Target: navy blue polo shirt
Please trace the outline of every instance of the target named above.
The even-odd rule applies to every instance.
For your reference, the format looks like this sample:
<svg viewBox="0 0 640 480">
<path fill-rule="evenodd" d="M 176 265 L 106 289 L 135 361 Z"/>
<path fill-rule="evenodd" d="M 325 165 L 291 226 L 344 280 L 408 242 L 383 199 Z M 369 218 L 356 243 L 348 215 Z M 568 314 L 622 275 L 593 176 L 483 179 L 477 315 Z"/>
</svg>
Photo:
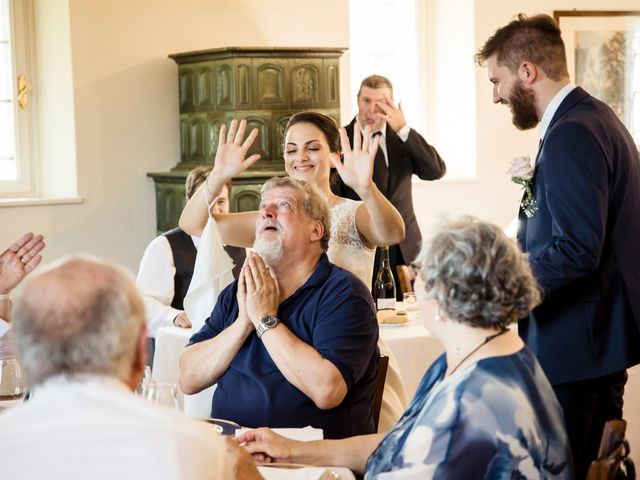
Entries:
<svg viewBox="0 0 640 480">
<path fill-rule="evenodd" d="M 374 432 L 372 405 L 379 354 L 377 346 L 378 330 L 372 298 L 366 286 L 354 275 L 330 263 L 323 253 L 316 268 L 305 284 L 279 306 L 277 316 L 300 340 L 312 346 L 326 359 L 334 364 L 342 374 L 349 390 L 340 406 L 327 410 L 318 409 L 311 399 L 286 380 L 274 363 L 262 342 L 254 332 L 249 336 L 227 370 L 218 380 L 218 386 L 212 401 L 212 417 L 232 420 L 245 427 L 304 427 L 308 425 L 323 429 L 325 438 L 341 438 Z M 237 280 L 221 292 L 213 312 L 199 331 L 191 337 L 191 343 L 197 343 L 214 337 L 232 324 L 238 316 L 238 308 L 236 300 Z"/>
</svg>

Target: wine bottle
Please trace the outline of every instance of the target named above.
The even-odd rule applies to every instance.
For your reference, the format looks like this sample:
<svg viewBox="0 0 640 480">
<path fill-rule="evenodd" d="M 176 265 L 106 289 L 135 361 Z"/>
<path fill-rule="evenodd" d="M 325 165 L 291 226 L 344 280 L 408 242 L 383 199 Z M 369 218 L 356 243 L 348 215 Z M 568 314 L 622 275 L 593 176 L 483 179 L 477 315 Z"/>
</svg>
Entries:
<svg viewBox="0 0 640 480">
<path fill-rule="evenodd" d="M 377 310 L 391 309 L 395 310 L 396 294 L 396 288 L 394 279 L 392 274 L 389 257 L 389 246 L 381 247 L 381 258 L 379 270 L 374 285 L 374 292 Z"/>
</svg>

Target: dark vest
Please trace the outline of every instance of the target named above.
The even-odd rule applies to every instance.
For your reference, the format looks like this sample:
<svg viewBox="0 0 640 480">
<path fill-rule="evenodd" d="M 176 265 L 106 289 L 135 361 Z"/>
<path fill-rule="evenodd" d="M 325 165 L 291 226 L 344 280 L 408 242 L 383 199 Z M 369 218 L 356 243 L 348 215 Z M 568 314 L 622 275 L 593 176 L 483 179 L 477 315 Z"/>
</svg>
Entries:
<svg viewBox="0 0 640 480">
<path fill-rule="evenodd" d="M 234 263 L 234 267 L 232 271 L 233 277 L 237 279 L 246 257 L 246 251 L 244 248 L 229 246 L 224 245 L 224 248 L 228 255 L 230 256 Z"/>
<path fill-rule="evenodd" d="M 176 228 L 164 234 L 168 241 L 172 252 L 174 264 L 176 271 L 174 277 L 174 297 L 171 303 L 172 307 L 180 310 L 184 310 L 183 301 L 187 293 L 193 274 L 197 251 L 190 236 L 179 228 Z"/>
<path fill-rule="evenodd" d="M 176 271 L 174 277 L 174 297 L 171 303 L 172 307 L 180 310 L 184 310 L 183 301 L 188 291 L 193 274 L 197 251 L 190 236 L 179 228 L 177 228 L 165 233 L 171 249 Z M 224 249 L 234 262 L 233 276 L 237 279 L 245 259 L 246 253 L 244 248 L 225 246 Z"/>
</svg>

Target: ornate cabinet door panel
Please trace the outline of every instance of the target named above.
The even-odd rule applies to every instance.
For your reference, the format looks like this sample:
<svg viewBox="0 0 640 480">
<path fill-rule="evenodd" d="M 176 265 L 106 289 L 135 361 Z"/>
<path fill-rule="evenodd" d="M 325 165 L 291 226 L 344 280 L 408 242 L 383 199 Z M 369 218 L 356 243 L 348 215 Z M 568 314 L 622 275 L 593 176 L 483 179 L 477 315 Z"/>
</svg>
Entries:
<svg viewBox="0 0 640 480">
<path fill-rule="evenodd" d="M 254 108 L 252 86 L 255 81 L 252 76 L 252 63 L 251 59 L 236 59 L 234 63 L 236 71 L 236 83 L 237 87 L 236 100 L 237 108 L 241 110 Z"/>
<path fill-rule="evenodd" d="M 323 70 L 321 89 L 323 95 L 322 100 L 325 108 L 339 109 L 340 105 L 339 86 L 339 59 L 324 58 L 323 61 Z"/>
<path fill-rule="evenodd" d="M 178 78 L 180 117 L 180 160 L 170 172 L 148 173 L 156 185 L 157 227 L 159 232 L 175 227 L 184 204 L 184 182 L 189 170 L 199 165 L 210 165 L 214 163 L 221 125 L 234 118 L 247 120 L 249 129 L 258 128 L 259 134 L 248 154 L 260 153 L 261 158 L 251 169 L 234 179 L 231 202 L 231 211 L 255 210 L 259 205 L 259 189 L 267 178 L 284 175 L 283 140 L 286 124 L 293 114 L 302 110 L 313 109 L 331 116 L 339 126 L 339 59 L 345 49 L 337 48 L 250 48 L 229 47 L 196 52 L 188 52 L 169 55 L 178 65 Z"/>
<path fill-rule="evenodd" d="M 188 146 L 186 151 L 187 155 L 187 162 L 194 164 L 201 164 L 205 163 L 207 137 L 206 130 L 207 129 L 206 114 L 197 113 L 189 116 L 186 121 L 188 141 Z"/>
<path fill-rule="evenodd" d="M 291 69 L 291 90 L 290 92 L 292 108 L 297 110 L 314 109 L 319 108 L 322 103 L 320 81 L 322 74 L 322 59 L 307 59 L 304 63 L 296 62 L 292 62 Z"/>
<path fill-rule="evenodd" d="M 193 68 L 186 66 L 186 67 L 179 69 L 179 97 L 180 113 L 194 112 L 196 108 L 196 74 Z"/>
<path fill-rule="evenodd" d="M 233 62 L 230 60 L 225 60 L 218 63 L 215 67 L 216 74 L 215 77 L 216 84 L 215 101 L 215 110 L 220 111 L 231 111 L 235 110 L 235 100 L 234 73 Z"/>
<path fill-rule="evenodd" d="M 254 93 L 254 107 L 257 109 L 279 109 L 288 108 L 290 104 L 288 88 L 289 64 L 288 60 L 279 60 L 268 58 L 266 59 L 254 59 L 253 63 Z"/>
<path fill-rule="evenodd" d="M 226 121 L 226 117 L 222 114 L 218 112 L 213 112 L 211 113 L 207 113 L 206 119 L 206 160 L 204 163 L 208 165 L 213 165 L 219 140 L 220 128 Z"/>
<path fill-rule="evenodd" d="M 247 181 L 239 180 L 233 187 L 233 197 L 231 201 L 231 211 L 254 211 L 259 209 L 260 201 L 260 190 L 261 184 L 259 185 L 254 181 L 248 179 Z"/>
</svg>

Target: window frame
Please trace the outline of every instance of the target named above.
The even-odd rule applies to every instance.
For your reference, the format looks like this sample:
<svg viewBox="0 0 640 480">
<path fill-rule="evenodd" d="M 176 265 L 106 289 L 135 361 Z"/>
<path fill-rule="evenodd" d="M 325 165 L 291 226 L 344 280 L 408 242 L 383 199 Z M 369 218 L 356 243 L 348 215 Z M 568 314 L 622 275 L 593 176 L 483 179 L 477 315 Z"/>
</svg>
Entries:
<svg viewBox="0 0 640 480">
<path fill-rule="evenodd" d="M 23 197 L 37 197 L 39 193 L 39 185 L 36 174 L 39 162 L 39 156 L 37 140 L 38 136 L 38 116 L 37 93 L 35 39 L 35 23 L 34 0 L 8 0 L 11 53 L 12 94 L 16 143 L 17 178 L 13 180 L 0 180 L 0 199 Z M 26 108 L 19 108 L 17 101 L 17 80 L 19 75 L 24 75 L 26 82 L 31 88 L 28 94 L 28 102 Z"/>
</svg>

